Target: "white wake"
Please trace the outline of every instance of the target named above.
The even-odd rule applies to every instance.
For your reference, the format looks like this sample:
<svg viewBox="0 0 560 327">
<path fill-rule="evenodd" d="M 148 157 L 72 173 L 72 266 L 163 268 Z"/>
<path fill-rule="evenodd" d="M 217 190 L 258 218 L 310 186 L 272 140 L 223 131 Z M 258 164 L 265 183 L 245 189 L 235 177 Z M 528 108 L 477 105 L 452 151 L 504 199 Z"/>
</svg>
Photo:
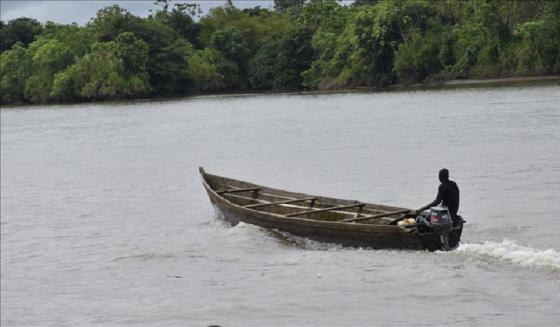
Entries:
<svg viewBox="0 0 560 327">
<path fill-rule="evenodd" d="M 486 241 L 481 244 L 461 244 L 457 251 L 471 254 L 492 260 L 496 260 L 504 262 L 508 262 L 526 267 L 542 268 L 556 270 L 560 271 L 560 253 L 552 249 L 547 249 L 543 250 L 517 244 L 511 240 L 504 239 L 501 243 Z"/>
</svg>

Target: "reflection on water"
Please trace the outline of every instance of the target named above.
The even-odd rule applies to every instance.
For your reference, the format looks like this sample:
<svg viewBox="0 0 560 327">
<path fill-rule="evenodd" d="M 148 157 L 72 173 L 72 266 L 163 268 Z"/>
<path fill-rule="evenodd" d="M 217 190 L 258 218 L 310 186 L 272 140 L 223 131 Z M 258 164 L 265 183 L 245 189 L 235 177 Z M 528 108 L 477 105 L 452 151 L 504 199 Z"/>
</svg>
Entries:
<svg viewBox="0 0 560 327">
<path fill-rule="evenodd" d="M 160 102 L 37 107 L 1 110 L 1 325 L 232 325 L 372 325 L 440 325 L 443 317 L 425 308 L 453 307 L 444 318 L 449 325 L 503 325 L 524 324 L 555 325 L 559 320 L 559 285 L 560 181 L 560 86 L 376 93 L 210 97 Z M 203 165 L 209 172 L 284 189 L 369 202 L 417 208 L 432 200 L 437 190 L 437 170 L 446 166 L 461 189 L 461 213 L 468 222 L 464 231 L 464 244 L 450 253 L 342 248 L 243 224 L 232 227 L 218 218 L 203 191 L 197 168 Z"/>
</svg>

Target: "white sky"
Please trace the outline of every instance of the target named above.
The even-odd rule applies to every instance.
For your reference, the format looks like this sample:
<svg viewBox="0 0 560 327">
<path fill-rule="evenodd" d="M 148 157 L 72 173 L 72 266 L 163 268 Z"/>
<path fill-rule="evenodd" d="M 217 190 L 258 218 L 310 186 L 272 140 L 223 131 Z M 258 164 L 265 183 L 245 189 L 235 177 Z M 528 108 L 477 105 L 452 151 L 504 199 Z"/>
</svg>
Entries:
<svg viewBox="0 0 560 327">
<path fill-rule="evenodd" d="M 27 17 L 34 18 L 41 22 L 52 21 L 58 23 L 68 24 L 73 22 L 83 25 L 89 21 L 96 13 L 100 9 L 115 4 L 117 4 L 135 15 L 144 17 L 149 15 L 149 10 L 156 8 L 152 0 L 79 0 L 74 1 L 68 0 L 0 0 L 0 19 L 6 22 L 12 19 L 23 17 Z M 239 8 L 248 8 L 258 6 L 265 8 L 272 8 L 274 3 L 273 0 L 233 0 L 234 5 Z M 226 0 L 199 0 L 197 1 L 172 1 L 171 6 L 175 2 L 200 3 L 203 14 L 207 13 L 210 8 L 224 5 Z"/>
</svg>

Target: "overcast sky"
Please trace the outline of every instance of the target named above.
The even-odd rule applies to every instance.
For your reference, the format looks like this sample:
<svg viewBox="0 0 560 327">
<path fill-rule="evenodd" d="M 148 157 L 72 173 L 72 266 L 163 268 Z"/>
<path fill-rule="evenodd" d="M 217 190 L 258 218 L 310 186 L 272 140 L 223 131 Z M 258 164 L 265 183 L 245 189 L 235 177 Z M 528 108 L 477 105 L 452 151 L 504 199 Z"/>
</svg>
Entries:
<svg viewBox="0 0 560 327">
<path fill-rule="evenodd" d="M 88 22 L 96 13 L 100 9 L 104 7 L 116 4 L 126 9 L 133 14 L 144 17 L 148 15 L 150 9 L 156 8 L 152 0 L 130 0 L 126 1 L 112 0 L 78 0 L 74 1 L 66 0 L 0 0 L 0 19 L 6 22 L 14 18 L 25 17 L 35 18 L 41 22 L 51 21 L 66 24 L 75 22 L 82 25 Z M 273 8 L 273 0 L 233 0 L 235 7 L 244 8 L 259 6 L 266 8 Z M 224 5 L 226 0 L 200 0 L 198 1 L 173 1 L 176 2 L 199 3 L 204 13 L 207 13 L 210 8 Z"/>
</svg>

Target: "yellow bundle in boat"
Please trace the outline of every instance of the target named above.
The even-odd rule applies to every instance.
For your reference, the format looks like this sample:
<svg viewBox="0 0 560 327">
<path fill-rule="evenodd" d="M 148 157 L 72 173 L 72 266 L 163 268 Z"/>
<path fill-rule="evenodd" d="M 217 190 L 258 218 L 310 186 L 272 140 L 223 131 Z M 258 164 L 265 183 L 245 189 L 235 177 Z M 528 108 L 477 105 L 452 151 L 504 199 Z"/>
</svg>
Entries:
<svg viewBox="0 0 560 327">
<path fill-rule="evenodd" d="M 399 227 L 400 226 L 402 226 L 409 225 L 417 223 L 416 222 L 415 218 L 410 218 L 402 220 L 397 223 Z"/>
</svg>

